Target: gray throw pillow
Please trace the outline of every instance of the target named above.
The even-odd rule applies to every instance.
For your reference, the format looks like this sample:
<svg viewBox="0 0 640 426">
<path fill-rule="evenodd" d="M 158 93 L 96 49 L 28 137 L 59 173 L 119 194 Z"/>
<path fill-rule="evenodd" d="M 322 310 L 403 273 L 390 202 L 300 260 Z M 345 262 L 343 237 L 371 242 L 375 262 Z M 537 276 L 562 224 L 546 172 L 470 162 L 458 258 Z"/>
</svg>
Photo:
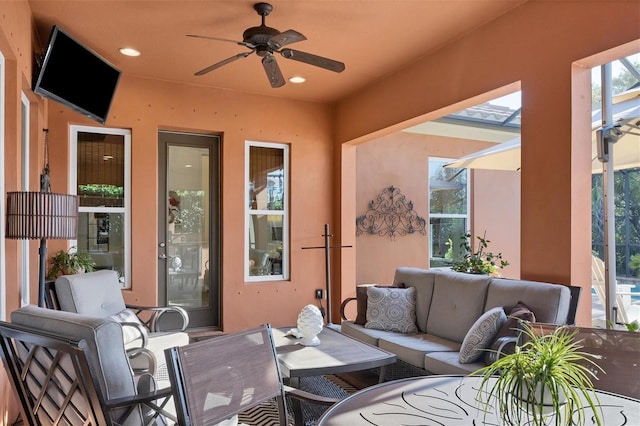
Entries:
<svg viewBox="0 0 640 426">
<path fill-rule="evenodd" d="M 405 288 L 377 287 L 372 286 L 367 288 L 367 311 L 365 328 L 374 329 L 404 333 L 417 333 L 418 331 L 416 324 L 416 291 L 414 287 Z"/>
<path fill-rule="evenodd" d="M 487 348 L 503 325 L 507 319 L 502 307 L 496 307 L 486 312 L 481 316 L 476 321 L 468 331 L 463 341 L 459 354 L 459 362 L 463 364 L 474 362 L 482 356 L 483 350 Z"/>
</svg>

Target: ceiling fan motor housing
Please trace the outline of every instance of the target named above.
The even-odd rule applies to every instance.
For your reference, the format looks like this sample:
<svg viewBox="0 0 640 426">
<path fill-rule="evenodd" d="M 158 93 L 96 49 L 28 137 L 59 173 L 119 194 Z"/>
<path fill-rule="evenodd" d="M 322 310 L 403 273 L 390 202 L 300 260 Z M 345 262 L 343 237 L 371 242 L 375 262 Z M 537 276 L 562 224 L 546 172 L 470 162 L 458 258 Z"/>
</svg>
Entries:
<svg viewBox="0 0 640 426">
<path fill-rule="evenodd" d="M 256 27 L 252 27 L 245 30 L 243 34 L 243 42 L 256 46 L 256 53 L 260 56 L 264 56 L 264 52 L 273 52 L 273 49 L 268 44 L 270 38 L 281 33 L 281 32 L 276 29 L 263 25 Z"/>
</svg>

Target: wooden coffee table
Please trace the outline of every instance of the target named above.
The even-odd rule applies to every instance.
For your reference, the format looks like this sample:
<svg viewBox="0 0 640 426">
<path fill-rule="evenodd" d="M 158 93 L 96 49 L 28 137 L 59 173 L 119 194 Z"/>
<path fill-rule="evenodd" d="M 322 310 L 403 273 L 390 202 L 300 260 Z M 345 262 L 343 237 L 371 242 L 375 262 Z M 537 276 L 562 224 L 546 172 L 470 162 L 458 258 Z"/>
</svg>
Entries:
<svg viewBox="0 0 640 426">
<path fill-rule="evenodd" d="M 299 343 L 299 339 L 285 335 L 291 328 L 272 329 L 272 332 L 283 377 L 288 378 L 291 386 L 299 388 L 299 377 L 351 372 L 375 368 L 380 368 L 379 382 L 383 382 L 386 367 L 396 361 L 396 355 L 352 338 L 330 328 L 325 327 L 318 336 L 321 342 L 318 346 L 304 346 Z M 301 415 L 299 404 L 294 399 L 294 410 L 297 425 Z"/>
</svg>

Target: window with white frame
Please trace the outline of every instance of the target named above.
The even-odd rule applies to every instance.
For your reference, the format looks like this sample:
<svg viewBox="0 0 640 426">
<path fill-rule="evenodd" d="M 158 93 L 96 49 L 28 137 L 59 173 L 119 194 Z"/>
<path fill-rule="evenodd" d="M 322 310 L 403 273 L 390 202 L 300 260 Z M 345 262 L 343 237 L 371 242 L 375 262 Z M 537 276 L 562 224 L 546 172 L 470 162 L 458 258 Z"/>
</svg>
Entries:
<svg viewBox="0 0 640 426">
<path fill-rule="evenodd" d="M 71 163 L 70 192 L 79 195 L 79 213 L 77 251 L 89 253 L 95 262 L 95 269 L 109 269 L 117 271 L 123 288 L 130 288 L 130 162 L 130 154 L 131 134 L 130 130 L 79 126 L 71 126 Z"/>
<path fill-rule="evenodd" d="M 245 153 L 245 185 L 248 194 L 245 209 L 245 234 L 245 281 L 254 281 L 280 280 L 289 278 L 289 251 L 288 236 L 289 232 L 288 213 L 289 145 L 283 144 L 252 142 L 247 141 Z"/>
<path fill-rule="evenodd" d="M 461 254 L 461 238 L 469 228 L 469 197 L 468 174 L 467 169 L 451 168 L 446 168 L 442 166 L 454 160 L 441 158 L 429 158 L 428 168 L 429 172 L 429 267 L 436 267 L 450 266 Z"/>
</svg>

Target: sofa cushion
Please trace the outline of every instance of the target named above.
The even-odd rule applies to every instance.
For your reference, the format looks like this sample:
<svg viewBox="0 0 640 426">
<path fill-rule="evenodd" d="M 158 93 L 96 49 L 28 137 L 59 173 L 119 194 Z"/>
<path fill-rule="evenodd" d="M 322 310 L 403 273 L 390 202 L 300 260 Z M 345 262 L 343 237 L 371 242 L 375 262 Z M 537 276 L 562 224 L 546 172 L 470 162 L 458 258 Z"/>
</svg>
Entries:
<svg viewBox="0 0 640 426">
<path fill-rule="evenodd" d="M 411 267 L 400 267 L 396 269 L 393 282 L 394 285 L 399 286 L 403 283 L 405 287 L 414 287 L 416 290 L 416 324 L 420 332 L 426 332 L 426 326 L 432 299 L 434 282 L 436 271 L 432 269 L 423 269 Z"/>
<path fill-rule="evenodd" d="M 367 294 L 367 288 L 370 286 L 374 286 L 383 288 L 388 287 L 393 287 L 404 288 L 404 284 L 395 285 L 391 286 L 381 286 L 374 284 L 361 284 L 356 286 L 356 293 L 357 315 L 355 320 L 355 324 L 364 325 L 366 324 L 367 302 L 368 299 Z"/>
<path fill-rule="evenodd" d="M 506 320 L 506 316 L 502 307 L 496 307 L 486 312 L 476 320 L 467 333 L 462 343 L 459 356 L 460 363 L 465 364 L 478 360 L 483 354 L 483 350 L 487 348 L 492 342 Z"/>
<path fill-rule="evenodd" d="M 122 294 L 117 272 L 110 270 L 101 270 L 87 273 L 61 276 L 55 282 L 55 288 L 61 310 L 78 313 L 84 315 L 103 318 L 120 313 L 126 308 Z"/>
<path fill-rule="evenodd" d="M 430 308 L 427 324 L 427 333 L 460 343 L 463 341 L 468 331 L 476 320 L 481 316 L 484 311 L 486 293 L 491 277 L 487 276 L 445 271 L 438 271 L 435 276 L 433 295 L 433 302 Z"/>
<path fill-rule="evenodd" d="M 458 374 L 467 375 L 475 371 L 480 368 L 484 367 L 484 363 L 478 361 L 465 364 L 460 363 L 458 352 L 433 352 L 425 355 L 424 362 L 424 369 L 434 374 Z"/>
<path fill-rule="evenodd" d="M 361 325 L 356 324 L 352 321 L 342 321 L 340 328 L 341 332 L 360 341 L 374 346 L 378 346 L 379 339 L 382 338 L 394 336 L 399 333 L 374 329 L 368 329 Z"/>
<path fill-rule="evenodd" d="M 524 303 L 535 315 L 537 322 L 557 324 L 565 324 L 567 317 L 572 294 L 567 286 L 531 281 L 497 278 L 492 280 L 487 293 L 486 303 L 484 309 L 485 311 L 498 306 L 503 307 L 507 313 L 519 302 Z"/>
<path fill-rule="evenodd" d="M 414 334 L 410 335 L 397 333 L 393 335 L 380 337 L 378 344 L 380 348 L 396 354 L 397 358 L 420 368 L 424 368 L 424 355 L 427 353 L 444 351 L 458 353 L 460 347 L 459 343 L 428 334 Z"/>
<path fill-rule="evenodd" d="M 367 321 L 364 328 L 377 329 L 402 333 L 417 333 L 415 308 L 416 310 L 416 291 L 414 287 L 406 288 L 380 288 L 373 286 L 367 287 Z"/>
</svg>

